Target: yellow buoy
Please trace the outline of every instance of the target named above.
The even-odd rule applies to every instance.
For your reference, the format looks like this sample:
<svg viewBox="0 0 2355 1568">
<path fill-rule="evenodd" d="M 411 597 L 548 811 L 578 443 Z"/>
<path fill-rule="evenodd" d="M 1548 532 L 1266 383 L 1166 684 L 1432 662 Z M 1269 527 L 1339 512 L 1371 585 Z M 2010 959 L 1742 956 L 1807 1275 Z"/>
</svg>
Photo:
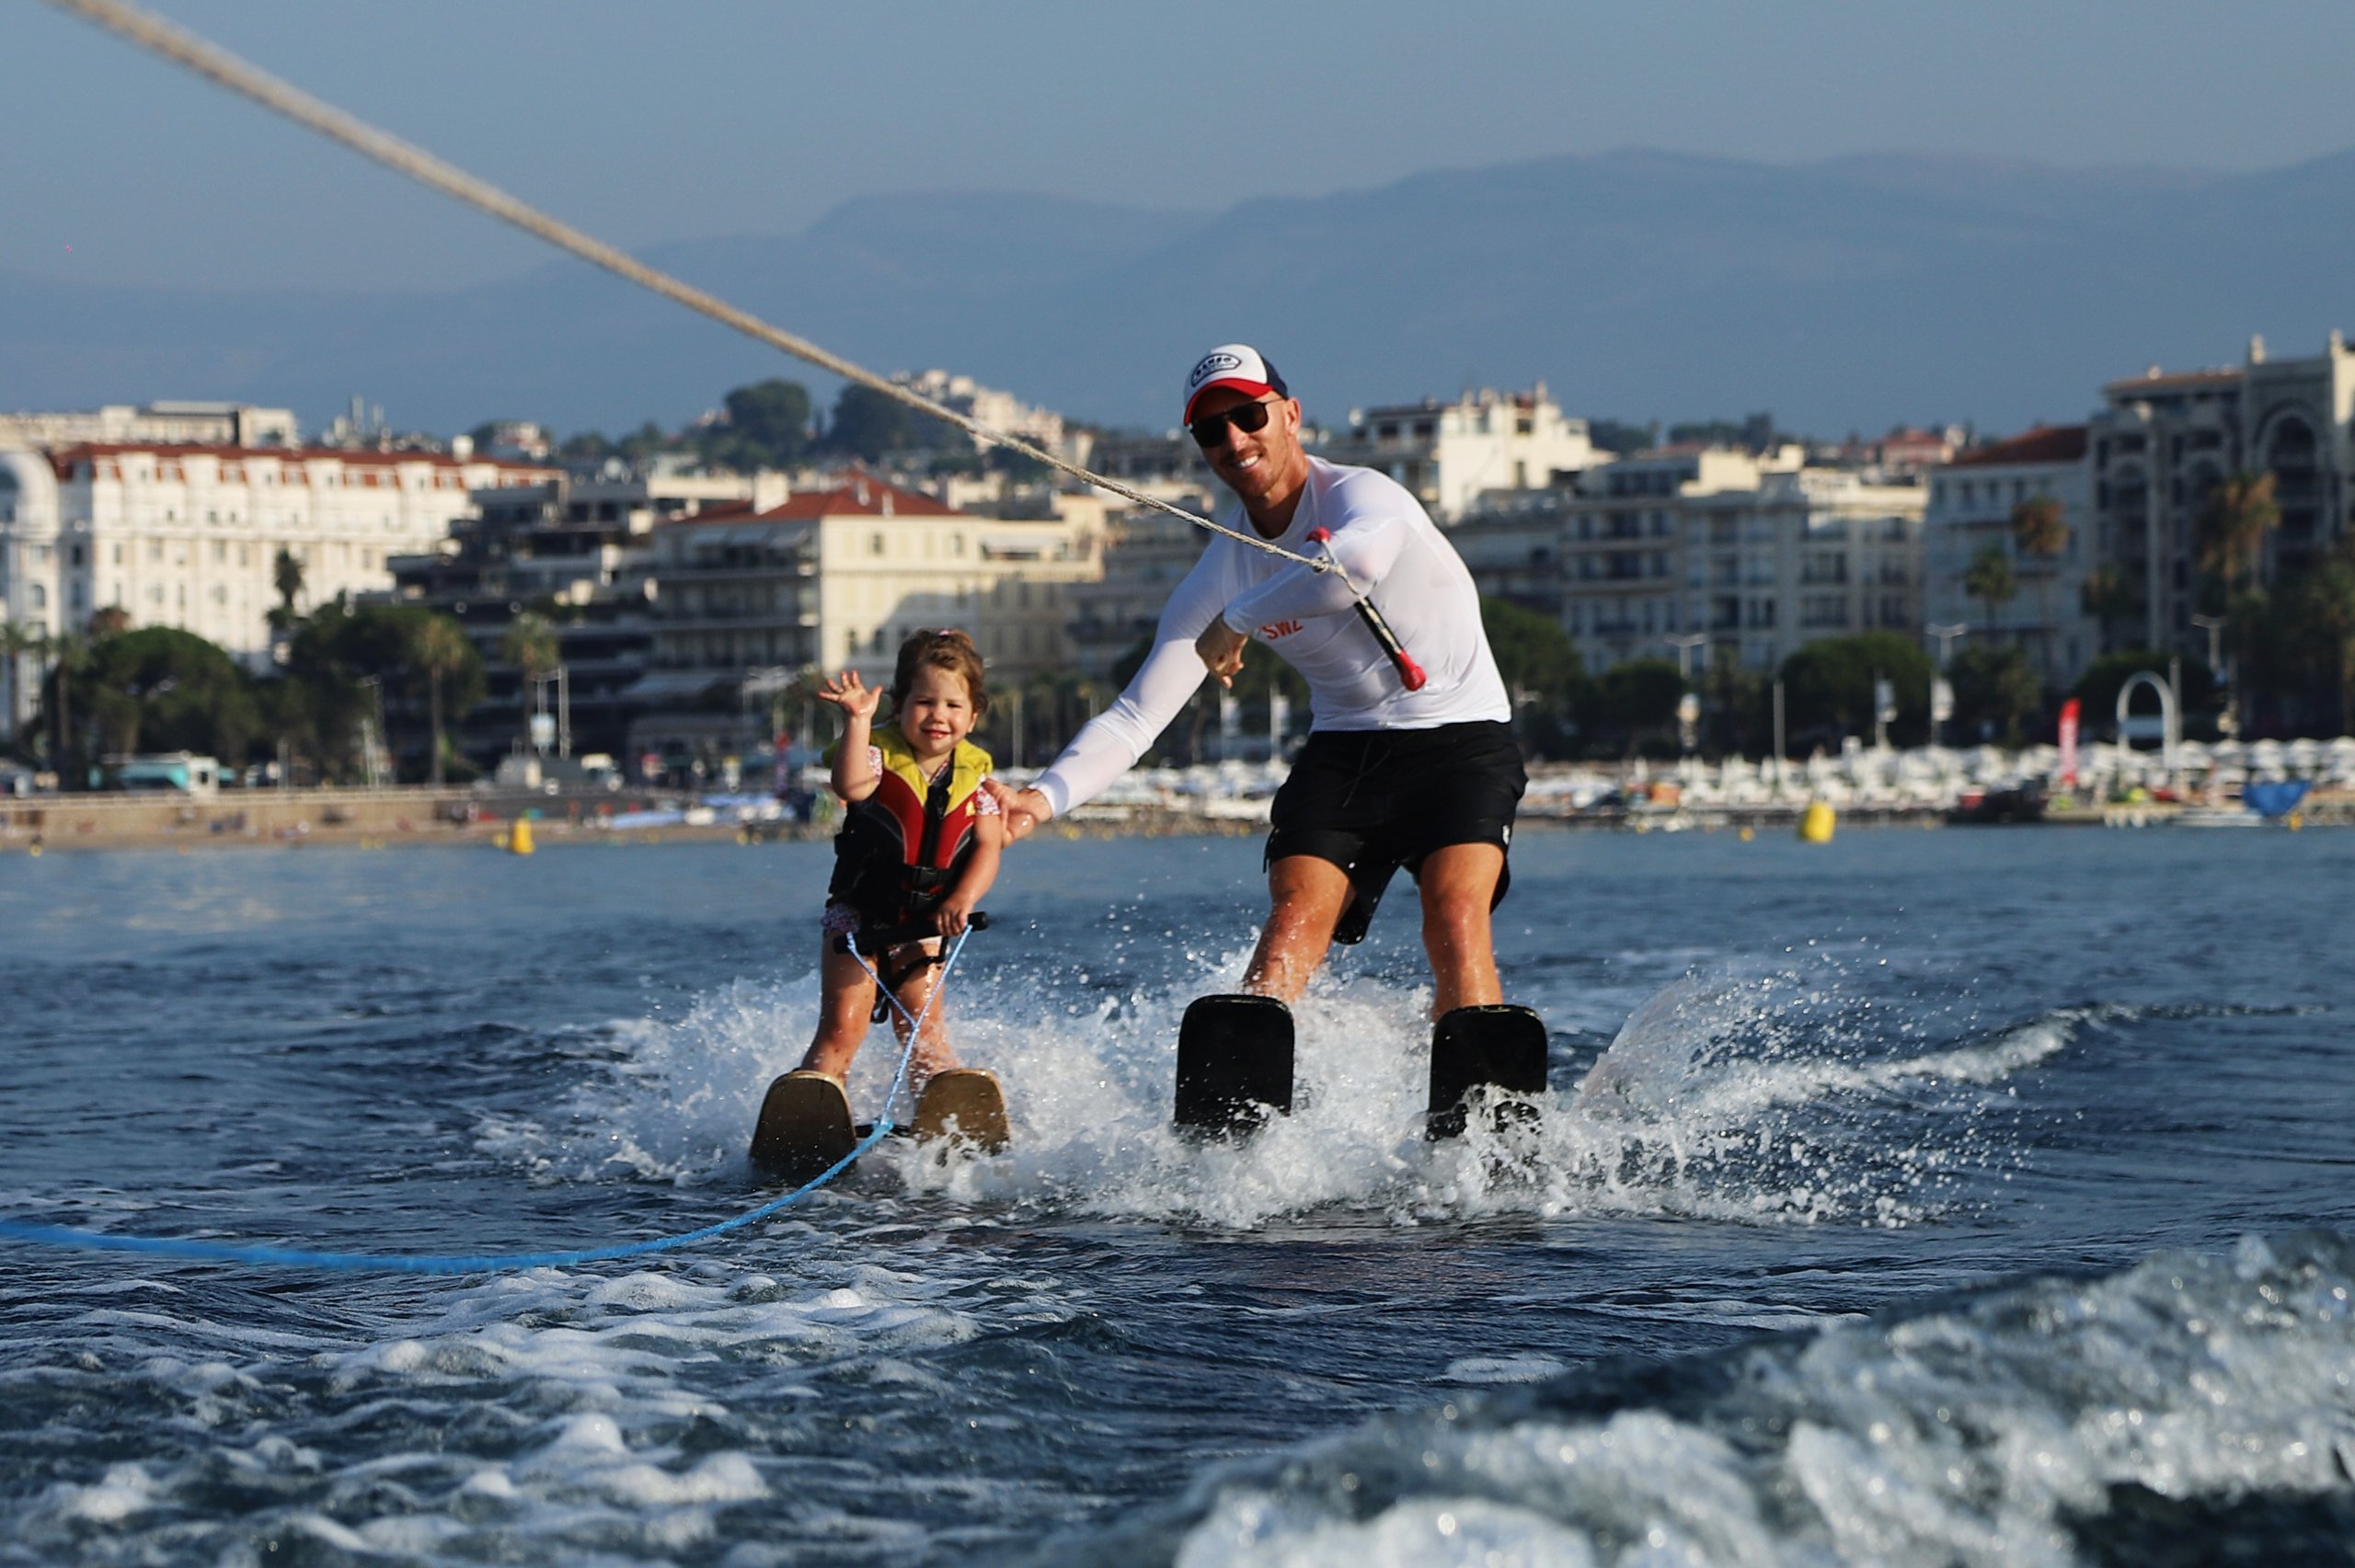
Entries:
<svg viewBox="0 0 2355 1568">
<path fill-rule="evenodd" d="M 518 818 L 512 824 L 508 836 L 507 847 L 511 853 L 519 855 L 529 855 L 534 853 L 534 838 L 529 818 Z"/>
<path fill-rule="evenodd" d="M 1744 825 L 1739 830 L 1739 838 L 1740 841 L 1745 842 L 1752 841 L 1754 838 L 1754 830 L 1752 826 Z"/>
<path fill-rule="evenodd" d="M 1827 802 L 1818 800 L 1809 803 L 1801 815 L 1798 829 L 1798 836 L 1805 843 L 1828 843 L 1833 836 L 1836 820 L 1835 811 Z"/>
</svg>

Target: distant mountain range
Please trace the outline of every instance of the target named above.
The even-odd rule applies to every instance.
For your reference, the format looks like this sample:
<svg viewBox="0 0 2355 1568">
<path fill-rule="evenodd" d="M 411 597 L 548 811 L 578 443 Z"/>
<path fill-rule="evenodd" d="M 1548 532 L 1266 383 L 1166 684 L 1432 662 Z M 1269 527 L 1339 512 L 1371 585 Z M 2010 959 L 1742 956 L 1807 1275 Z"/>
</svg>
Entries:
<svg viewBox="0 0 2355 1568">
<path fill-rule="evenodd" d="M 1878 155 L 1786 166 L 1638 151 L 1440 171 L 1327 198 L 1257 200 L 1208 216 L 1024 195 L 918 194 L 851 200 L 797 236 L 745 236 L 656 247 L 647 259 L 882 372 L 942 365 L 1078 418 L 1156 429 L 1174 424 L 1179 375 L 1204 346 L 1239 337 L 1264 347 L 1321 419 L 1340 420 L 1351 405 L 1546 382 L 1568 411 L 1642 420 L 1775 411 L 1784 427 L 1828 436 L 1908 421 L 1969 419 L 1997 431 L 2085 413 L 2101 383 L 2158 362 L 2175 368 L 2237 361 L 2251 333 L 2267 334 L 2276 354 L 2313 354 L 2330 327 L 2355 324 L 2355 150 L 2289 167 L 2244 175 L 2153 169 L 2073 170 L 1964 159 Z M 793 362 L 567 258 L 508 282 L 440 294 L 99 288 L 0 271 L 0 409 L 213 396 L 293 406 L 315 424 L 361 393 L 400 427 L 458 430 L 487 418 L 537 418 L 564 430 L 682 422 L 735 384 L 779 373 L 831 389 Z"/>
</svg>

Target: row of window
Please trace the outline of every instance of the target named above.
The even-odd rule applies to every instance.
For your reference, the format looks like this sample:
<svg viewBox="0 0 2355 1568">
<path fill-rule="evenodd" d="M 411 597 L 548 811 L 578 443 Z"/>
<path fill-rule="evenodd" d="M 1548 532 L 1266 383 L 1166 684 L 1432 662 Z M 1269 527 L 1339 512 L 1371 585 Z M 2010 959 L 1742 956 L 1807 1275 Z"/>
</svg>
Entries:
<svg viewBox="0 0 2355 1568">
<path fill-rule="evenodd" d="M 325 545 L 300 544 L 282 547 L 299 563 L 307 567 L 316 559 L 333 565 L 372 570 L 384 567 L 391 557 L 388 552 L 339 542 Z M 231 550 L 235 551 L 235 567 L 252 567 L 254 547 L 247 543 L 213 542 L 209 559 L 215 565 L 231 566 Z M 84 568 L 91 564 L 90 547 L 79 541 L 65 546 L 68 568 Z M 170 565 L 186 567 L 192 561 L 190 541 L 174 541 Z M 165 541 L 148 540 L 145 560 L 157 566 L 165 563 Z M 124 544 L 117 542 L 109 545 L 107 565 L 121 567 L 127 563 Z M 35 547 L 37 560 L 44 565 L 54 560 L 54 546 L 44 544 Z M 274 563 L 277 551 L 270 550 L 264 558 Z"/>
</svg>

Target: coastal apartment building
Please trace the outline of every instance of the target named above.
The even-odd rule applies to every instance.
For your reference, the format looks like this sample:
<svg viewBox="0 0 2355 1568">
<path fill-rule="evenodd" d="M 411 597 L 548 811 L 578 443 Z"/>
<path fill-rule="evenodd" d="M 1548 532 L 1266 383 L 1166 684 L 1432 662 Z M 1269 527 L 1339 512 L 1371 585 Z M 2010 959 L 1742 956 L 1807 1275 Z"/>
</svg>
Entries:
<svg viewBox="0 0 2355 1568">
<path fill-rule="evenodd" d="M 1528 393 L 1466 390 L 1454 403 L 1424 402 L 1350 410 L 1349 430 L 1316 444 L 1318 454 L 1338 463 L 1373 468 L 1388 475 L 1419 498 L 1435 521 L 1445 526 L 1471 513 L 1487 492 L 1545 489 L 1609 458 L 1592 446 L 1586 420 L 1564 416 L 1541 381 Z"/>
<path fill-rule="evenodd" d="M 1797 446 L 1763 455 L 1694 445 L 1637 454 L 1590 469 L 1574 486 L 1498 499 L 1451 532 L 1482 590 L 1557 619 L 1592 673 L 1636 658 L 1667 658 L 1695 673 L 1709 658 L 1729 655 L 1747 669 L 1768 670 L 1809 641 L 1882 628 L 1917 636 L 1921 631 L 1924 492 L 1920 486 L 1880 483 L 1849 471 L 1806 467 Z"/>
<path fill-rule="evenodd" d="M 2085 589 L 2095 561 L 2093 490 L 2086 426 L 2038 427 L 2010 440 L 1962 451 L 1930 475 L 1924 530 L 1926 622 L 1953 635 L 1940 641 L 1949 647 L 1991 643 L 2022 648 L 2047 689 L 2066 690 L 2101 652 L 2100 622 L 2085 605 Z M 2021 552 L 2014 534 L 2015 509 L 2039 498 L 2056 502 L 2069 534 L 2060 555 L 2047 558 Z M 2010 599 L 1992 604 L 1970 594 L 1966 583 L 1976 561 L 1990 546 L 2003 552 L 2014 573 L 2016 589 Z"/>
<path fill-rule="evenodd" d="M 389 589 L 393 559 L 431 548 L 472 508 L 473 493 L 543 480 L 547 471 L 430 453 L 141 443 L 92 443 L 54 449 L 0 452 L 0 615 L 40 634 L 81 630 L 98 609 L 121 608 L 134 626 L 170 625 L 207 638 L 252 667 L 268 663 L 273 640 L 268 613 L 280 603 L 274 571 L 281 550 L 303 567 L 298 612 L 347 592 L 355 596 Z M 23 715 L 27 695 L 8 717 L 11 730 Z"/>
<path fill-rule="evenodd" d="M 1101 573 L 1100 510 L 1083 507 L 1052 518 L 990 518 L 959 511 L 930 497 L 856 471 L 830 487 L 796 494 L 771 507 L 714 508 L 659 523 L 653 531 L 651 648 L 647 673 L 624 694 L 640 708 L 634 750 L 693 749 L 746 728 L 719 701 L 765 672 L 855 670 L 868 682 L 889 684 L 900 643 L 917 628 L 958 626 L 972 634 L 997 686 L 1071 668 L 1069 593 Z"/>
<path fill-rule="evenodd" d="M 1013 394 L 982 385 L 971 377 L 938 369 L 894 374 L 891 381 L 991 429 L 1017 436 L 1071 462 L 1086 465 L 1090 439 L 1086 431 L 1068 430 L 1061 414 L 1024 403 Z M 973 448 L 986 452 L 992 445 L 973 437 Z"/>
<path fill-rule="evenodd" d="M 619 754 L 626 747 L 632 706 L 625 695 L 645 672 L 652 647 L 654 531 L 659 523 L 714 507 L 743 508 L 780 502 L 787 492 L 784 475 L 711 474 L 655 464 L 641 470 L 590 475 L 558 472 L 534 484 L 509 486 L 472 495 L 473 510 L 428 551 L 393 558 L 391 601 L 431 608 L 457 619 L 485 661 L 487 698 L 468 717 L 462 745 L 476 753 L 495 752 L 522 729 L 534 696 L 504 655 L 507 632 L 526 609 L 546 615 L 554 626 L 574 750 Z"/>
<path fill-rule="evenodd" d="M 2355 529 L 2355 353 L 2334 330 L 2318 357 L 2276 360 L 2253 338 L 2242 366 L 2170 373 L 2156 368 L 2103 387 L 2104 406 L 2089 421 L 2096 555 L 2114 577 L 2115 591 L 2103 609 L 2104 647 L 2175 649 L 2205 658 L 2206 635 L 2191 624 L 2198 600 L 2197 529 L 2211 490 L 2237 472 L 2272 475 L 2280 523 L 2267 544 L 2261 573 L 2269 583 L 2290 578 Z"/>
</svg>

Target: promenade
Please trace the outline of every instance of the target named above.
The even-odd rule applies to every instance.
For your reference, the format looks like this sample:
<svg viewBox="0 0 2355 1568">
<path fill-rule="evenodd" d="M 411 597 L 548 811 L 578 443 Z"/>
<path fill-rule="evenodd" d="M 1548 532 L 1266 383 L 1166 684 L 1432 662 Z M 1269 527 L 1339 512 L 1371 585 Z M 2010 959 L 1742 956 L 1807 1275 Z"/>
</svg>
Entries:
<svg viewBox="0 0 2355 1568">
<path fill-rule="evenodd" d="M 2058 788 L 2059 757 L 2051 748 L 1863 750 L 1783 764 L 1746 760 L 1533 764 L 1520 817 L 1525 828 L 1615 828 L 1644 831 L 1727 828 L 1790 829 L 1811 802 L 1830 804 L 1846 825 L 1928 825 L 1966 818 L 1993 793 L 2032 796 L 2034 818 L 2051 825 L 2135 827 L 2255 825 L 2259 819 L 2238 806 L 2244 784 L 2297 778 L 2311 786 L 2294 813 L 2299 826 L 2355 825 L 2355 739 L 2256 743 L 2232 750 L 2187 744 L 2173 757 L 2102 744 L 2085 749 L 2074 790 Z M 0 796 L 0 853 L 75 849 L 170 849 L 477 843 L 503 846 L 515 821 L 529 820 L 534 847 L 621 841 L 765 841 L 831 838 L 835 826 L 821 776 L 802 779 L 821 802 L 816 821 L 797 821 L 767 795 L 593 788 L 558 792 L 448 787 L 224 790 L 208 799 L 156 793 Z M 1281 764 L 1231 762 L 1184 769 L 1140 769 L 1044 831 L 1063 838 L 1257 833 L 1286 771 Z M 1031 771 L 1008 769 L 1001 776 L 1019 785 Z"/>
</svg>

